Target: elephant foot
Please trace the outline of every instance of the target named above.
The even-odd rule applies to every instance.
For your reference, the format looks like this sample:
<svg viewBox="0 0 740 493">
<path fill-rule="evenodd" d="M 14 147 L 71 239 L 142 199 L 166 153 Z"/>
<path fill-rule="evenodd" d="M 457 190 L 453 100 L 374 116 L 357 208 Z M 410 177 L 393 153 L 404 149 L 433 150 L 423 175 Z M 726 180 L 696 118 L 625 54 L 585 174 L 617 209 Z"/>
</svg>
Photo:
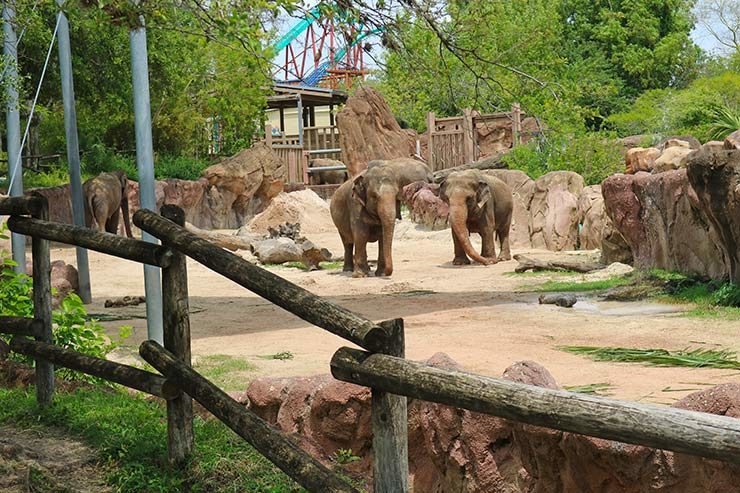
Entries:
<svg viewBox="0 0 740 493">
<path fill-rule="evenodd" d="M 354 271 L 352 277 L 355 278 L 363 278 L 368 277 L 369 273 L 368 272 L 360 271 Z"/>
<path fill-rule="evenodd" d="M 470 265 L 471 261 L 466 257 L 462 258 L 457 257 L 453 259 L 453 265 Z"/>
<path fill-rule="evenodd" d="M 343 268 L 343 272 L 352 272 L 354 271 L 354 267 L 350 265 L 350 266 L 345 265 Z"/>
<path fill-rule="evenodd" d="M 387 277 L 391 276 L 392 272 L 393 271 L 388 271 L 385 269 L 381 270 L 377 270 L 375 273 L 375 276 L 378 277 Z"/>
<path fill-rule="evenodd" d="M 512 257 L 510 253 L 505 255 L 503 254 L 499 255 L 498 260 L 499 261 L 508 261 L 512 259 Z"/>
</svg>

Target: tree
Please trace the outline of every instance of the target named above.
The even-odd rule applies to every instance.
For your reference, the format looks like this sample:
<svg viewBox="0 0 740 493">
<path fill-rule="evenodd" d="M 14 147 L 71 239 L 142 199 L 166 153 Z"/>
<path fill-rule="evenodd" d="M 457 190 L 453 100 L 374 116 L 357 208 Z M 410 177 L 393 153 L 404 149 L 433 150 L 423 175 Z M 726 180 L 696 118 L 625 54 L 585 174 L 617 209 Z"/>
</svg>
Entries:
<svg viewBox="0 0 740 493">
<path fill-rule="evenodd" d="M 740 55 L 740 1 L 736 0 L 700 0 L 697 6 L 697 17 L 700 23 L 713 38 L 726 50 L 736 55 Z"/>
</svg>

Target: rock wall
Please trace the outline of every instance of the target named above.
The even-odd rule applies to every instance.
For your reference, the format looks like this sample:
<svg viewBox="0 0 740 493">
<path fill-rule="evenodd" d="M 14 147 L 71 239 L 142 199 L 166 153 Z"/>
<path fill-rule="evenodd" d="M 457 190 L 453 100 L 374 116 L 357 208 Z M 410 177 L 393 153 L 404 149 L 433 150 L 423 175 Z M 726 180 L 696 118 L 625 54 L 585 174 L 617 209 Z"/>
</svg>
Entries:
<svg viewBox="0 0 740 493">
<path fill-rule="evenodd" d="M 483 172 L 500 179 L 509 185 L 512 191 L 514 202 L 511 230 L 510 231 L 510 241 L 512 246 L 530 246 L 531 242 L 529 229 L 530 213 L 529 208 L 534 194 L 535 182 L 523 172 L 518 170 L 487 170 Z"/>
<path fill-rule="evenodd" d="M 529 233 L 532 247 L 558 251 L 575 249 L 578 243 L 578 199 L 584 187 L 584 179 L 576 173 L 568 171 L 554 171 L 542 176 L 535 181 L 533 194 L 529 209 L 530 213 Z"/>
<path fill-rule="evenodd" d="M 658 268 L 715 278 L 724 278 L 728 272 L 720 239 L 701 208 L 699 198 L 689 182 L 686 169 L 680 169 L 657 174 L 639 173 L 632 175 L 612 175 L 601 184 L 607 213 L 628 244 L 633 254 L 635 267 L 644 269 Z"/>
<path fill-rule="evenodd" d="M 409 399 L 408 416 L 410 484 L 412 491 L 456 493 L 491 492 L 578 492 L 635 493 L 677 491 L 734 491 L 740 478 L 740 466 L 690 456 L 515 423 L 494 417 L 424 401 Z M 245 392 L 251 409 L 278 429 L 293 435 L 300 445 L 325 463 L 340 449 L 351 449 L 361 460 L 347 465 L 348 472 L 359 475 L 372 485 L 372 444 L 369 389 L 333 380 L 329 375 L 310 378 L 255 379 Z M 725 384 L 692 394 L 678 402 L 674 407 L 740 418 L 740 384 Z M 559 385 L 547 370 L 534 361 L 517 362 L 504 372 L 503 378 L 522 383 L 556 389 Z M 425 362 L 433 366 L 455 370 L 463 369 L 443 353 L 439 353 Z"/>
<path fill-rule="evenodd" d="M 345 106 L 337 115 L 336 119 L 339 132 L 339 143 L 342 150 L 343 159 L 348 169 L 350 176 L 354 176 L 366 168 L 368 162 L 377 159 L 385 160 L 389 159 L 415 156 L 415 136 L 400 127 L 383 97 L 376 90 L 369 87 L 362 87 L 352 96 L 348 99 Z"/>
</svg>

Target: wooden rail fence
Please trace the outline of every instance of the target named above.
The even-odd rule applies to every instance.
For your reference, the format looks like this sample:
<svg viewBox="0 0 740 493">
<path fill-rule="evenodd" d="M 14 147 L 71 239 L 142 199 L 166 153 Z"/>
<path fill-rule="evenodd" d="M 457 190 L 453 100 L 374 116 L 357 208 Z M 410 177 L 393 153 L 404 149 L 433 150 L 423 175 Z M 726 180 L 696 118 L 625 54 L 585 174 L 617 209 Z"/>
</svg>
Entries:
<svg viewBox="0 0 740 493">
<path fill-rule="evenodd" d="M 408 492 L 407 397 L 445 404 L 525 423 L 607 439 L 675 451 L 740 464 L 740 423 L 737 419 L 537 387 L 504 380 L 433 367 L 404 359 L 405 346 L 403 320 L 399 319 L 376 323 L 322 298 L 185 230 L 183 211 L 173 206 L 163 206 L 161 215 L 142 209 L 134 215 L 134 224 L 162 241 L 162 246 L 47 221 L 46 199 L 35 196 L 0 200 L 0 215 L 11 215 L 10 230 L 33 236 L 33 319 L 0 316 L 0 333 L 12 334 L 11 350 L 36 358 L 37 400 L 41 406 L 52 404 L 55 364 L 93 375 L 166 399 L 167 404 L 169 460 L 181 465 L 193 451 L 192 399 L 196 400 L 303 487 L 314 492 L 356 492 L 354 488 L 300 448 L 284 434 L 276 430 L 191 368 L 186 255 L 299 317 L 365 349 L 339 348 L 329 366 L 335 378 L 372 388 L 372 408 L 374 492 L 385 493 Z M 140 353 L 161 375 L 56 347 L 52 339 L 49 240 L 81 246 L 115 256 L 162 267 L 164 347 L 150 340 L 141 344 Z"/>
</svg>

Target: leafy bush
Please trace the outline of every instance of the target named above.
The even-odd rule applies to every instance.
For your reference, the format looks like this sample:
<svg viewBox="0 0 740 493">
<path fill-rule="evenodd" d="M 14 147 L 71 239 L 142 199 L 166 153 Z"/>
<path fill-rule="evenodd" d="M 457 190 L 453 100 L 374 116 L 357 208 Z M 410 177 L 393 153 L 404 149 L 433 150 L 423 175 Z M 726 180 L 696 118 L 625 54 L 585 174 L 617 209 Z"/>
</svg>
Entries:
<svg viewBox="0 0 740 493">
<path fill-rule="evenodd" d="M 138 175 L 135 158 L 134 156 L 125 156 L 115 152 L 102 144 L 94 144 L 82 157 L 82 161 L 81 165 L 83 173 L 87 175 L 92 176 L 105 172 L 110 172 L 118 170 L 124 170 L 130 180 L 138 180 Z"/>
<path fill-rule="evenodd" d="M 740 307 L 740 286 L 732 283 L 725 283 L 716 290 L 712 295 L 712 300 L 714 304 L 721 306 L 736 307 Z"/>
<path fill-rule="evenodd" d="M 548 141 L 533 141 L 527 144 L 515 148 L 503 158 L 510 169 L 517 169 L 523 171 L 534 179 L 551 171 L 566 170 L 577 172 L 582 175 L 588 185 L 601 183 L 604 179 L 614 173 L 621 171 L 623 162 L 618 143 L 606 135 L 599 133 L 591 133 L 573 137 L 552 136 Z"/>
<path fill-rule="evenodd" d="M 99 358 L 103 358 L 123 340 L 130 335 L 130 327 L 121 327 L 118 343 L 111 341 L 107 338 L 101 325 L 93 319 L 89 319 L 81 299 L 75 293 L 71 293 L 62 300 L 59 308 L 52 312 L 53 333 L 54 343 L 61 347 Z M 32 280 L 28 275 L 15 273 L 12 268 L 16 263 L 7 257 L 8 252 L 0 250 L 0 313 L 5 316 L 32 318 L 35 314 L 32 295 Z M 92 379 L 81 374 L 63 368 L 56 373 L 63 378 L 74 380 L 81 379 L 88 381 Z M 0 227 L 0 238 L 7 238 L 4 232 L 7 226 L 3 223 Z M 21 361 L 32 363 L 32 358 L 21 357 Z"/>
<path fill-rule="evenodd" d="M 203 160 L 184 156 L 177 157 L 175 156 L 165 156 L 157 157 L 154 168 L 156 179 L 163 180 L 169 178 L 174 178 L 186 180 L 198 180 L 202 175 L 205 168 L 209 166 L 208 162 Z"/>
<path fill-rule="evenodd" d="M 717 140 L 723 140 L 730 134 L 740 129 L 740 112 L 737 108 L 723 107 L 717 107 L 714 111 L 711 129 L 711 138 Z"/>
</svg>

